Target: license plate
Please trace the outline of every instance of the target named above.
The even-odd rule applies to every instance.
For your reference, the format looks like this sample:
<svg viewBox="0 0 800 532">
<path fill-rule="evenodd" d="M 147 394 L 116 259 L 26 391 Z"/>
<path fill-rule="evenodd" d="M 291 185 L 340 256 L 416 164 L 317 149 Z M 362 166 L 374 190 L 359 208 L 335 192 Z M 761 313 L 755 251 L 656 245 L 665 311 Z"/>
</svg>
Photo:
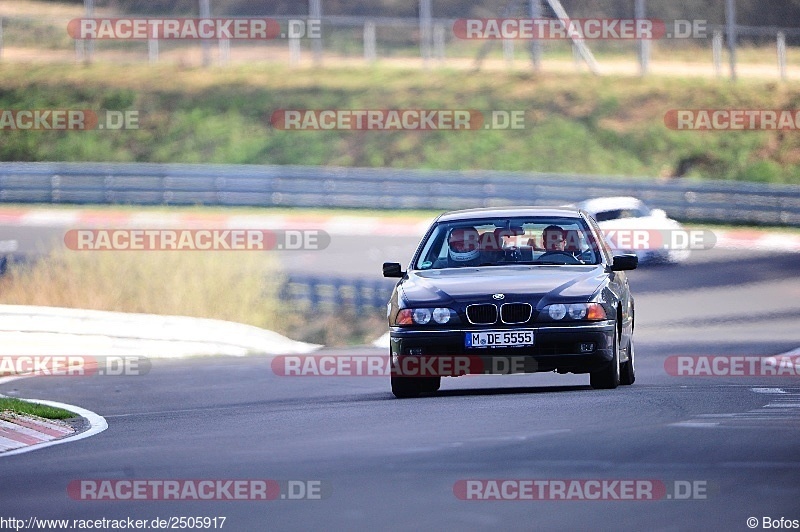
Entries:
<svg viewBox="0 0 800 532">
<path fill-rule="evenodd" d="M 510 331 L 495 331 L 469 332 L 465 333 L 465 346 L 468 348 L 510 347 L 524 347 L 534 345 L 534 330 L 512 330 Z"/>
</svg>

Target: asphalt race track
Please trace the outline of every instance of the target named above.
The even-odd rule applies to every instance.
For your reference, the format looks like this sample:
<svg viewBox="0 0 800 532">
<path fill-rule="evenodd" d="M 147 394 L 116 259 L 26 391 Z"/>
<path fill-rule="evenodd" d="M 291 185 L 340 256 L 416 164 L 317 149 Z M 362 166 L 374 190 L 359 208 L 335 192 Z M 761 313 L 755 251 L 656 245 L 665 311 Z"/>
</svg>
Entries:
<svg viewBox="0 0 800 532">
<path fill-rule="evenodd" d="M 60 401 L 90 409 L 106 418 L 110 429 L 93 437 L 16 456 L 0 457 L 0 497 L 3 517 L 87 519 L 114 518 L 226 517 L 223 530 L 339 529 L 564 530 L 748 529 L 747 519 L 800 520 L 800 376 L 673 376 L 664 368 L 668 357 L 681 355 L 768 356 L 799 348 L 800 255 L 716 250 L 696 253 L 683 265 L 642 268 L 628 275 L 636 298 L 636 384 L 606 391 L 589 389 L 587 376 L 560 375 L 486 376 L 445 379 L 440 392 L 420 399 L 394 400 L 385 377 L 286 377 L 276 375 L 268 357 L 155 360 L 149 375 L 120 377 L 39 377 L 0 385 L 1 394 Z M 281 482 L 281 495 L 289 495 L 286 481 L 313 482 L 322 498 L 233 501 L 141 500 L 135 502 L 78 500 L 68 489 L 72 481 L 95 480 L 273 479 Z M 551 488 L 559 481 L 645 481 L 662 488 L 655 500 L 614 500 L 615 490 L 590 500 L 461 500 L 466 480 L 545 480 Z M 284 264 L 293 270 L 378 275 L 382 260 L 408 261 L 415 239 L 335 238 L 328 251 L 283 255 Z M 326 350 L 317 354 L 385 354 L 380 348 Z M 492 495 L 485 481 L 479 494 Z"/>
</svg>

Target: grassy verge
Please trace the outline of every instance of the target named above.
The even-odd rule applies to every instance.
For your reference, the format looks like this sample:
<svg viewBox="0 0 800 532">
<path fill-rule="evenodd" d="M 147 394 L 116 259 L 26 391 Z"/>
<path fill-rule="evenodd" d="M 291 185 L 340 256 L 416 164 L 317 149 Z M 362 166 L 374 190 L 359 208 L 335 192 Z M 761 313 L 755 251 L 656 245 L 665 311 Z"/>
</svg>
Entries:
<svg viewBox="0 0 800 532">
<path fill-rule="evenodd" d="M 55 306 L 114 311 L 193 316 L 233 321 L 273 329 L 286 326 L 278 307 L 277 292 L 280 280 L 267 255 L 250 252 L 209 253 L 195 252 L 116 252 L 82 253 L 58 250 L 39 261 L 27 264 L 11 264 L 6 275 L 0 278 L 0 299 L 7 304 Z"/>
<path fill-rule="evenodd" d="M 800 136 L 780 131 L 719 131 L 713 132 L 673 131 L 665 126 L 664 115 L 672 109 L 800 109 L 800 85 L 744 79 L 734 85 L 726 80 L 666 78 L 593 77 L 586 74 L 540 74 L 516 72 L 471 72 L 443 69 L 433 71 L 393 68 L 290 68 L 274 64 L 235 66 L 205 70 L 167 66 L 97 64 L 92 66 L 0 64 L 0 109 L 91 109 L 138 110 L 140 129 L 117 131 L 6 131 L 0 150 L 0 160 L 39 161 L 43 160 L 332 165 L 374 167 L 533 171 L 640 176 L 678 176 L 800 184 Z M 388 109 L 431 109 L 524 110 L 526 119 L 523 130 L 437 131 L 285 131 L 270 127 L 272 112 L 279 109 Z"/>
<path fill-rule="evenodd" d="M 12 398 L 0 397 L 0 412 L 9 411 L 20 414 L 28 414 L 48 419 L 66 419 L 76 417 L 75 413 L 59 408 L 39 404 Z"/>
<path fill-rule="evenodd" d="M 374 339 L 385 331 L 385 317 L 378 311 L 359 316 L 335 310 L 317 312 L 280 300 L 279 293 L 283 280 L 269 254 L 254 252 L 113 252 L 81 253 L 61 250 L 54 252 L 40 260 L 27 264 L 11 263 L 5 276 L 0 277 L 0 303 L 5 304 L 50 306 L 128 312 L 189 316 L 224 320 L 248 324 L 278 332 L 294 339 L 333 346 L 361 344 Z"/>
</svg>

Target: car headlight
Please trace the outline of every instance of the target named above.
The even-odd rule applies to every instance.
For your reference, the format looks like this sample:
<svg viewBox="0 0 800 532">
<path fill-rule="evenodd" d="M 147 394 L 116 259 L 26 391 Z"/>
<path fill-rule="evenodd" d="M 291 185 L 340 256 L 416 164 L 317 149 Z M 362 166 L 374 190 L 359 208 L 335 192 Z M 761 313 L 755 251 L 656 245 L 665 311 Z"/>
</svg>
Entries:
<svg viewBox="0 0 800 532">
<path fill-rule="evenodd" d="M 413 321 L 417 324 L 424 325 L 430 322 L 432 315 L 431 310 L 426 308 L 421 308 L 419 309 L 414 309 L 412 312 L 412 317 Z"/>
<path fill-rule="evenodd" d="M 427 325 L 433 322 L 440 325 L 457 322 L 458 318 L 456 312 L 451 309 L 442 307 L 435 308 L 426 308 L 404 309 L 400 310 L 395 321 L 395 325 L 399 326 L 416 325 Z"/>
<path fill-rule="evenodd" d="M 560 320 L 564 318 L 566 314 L 566 306 L 562 304 L 556 304 L 550 305 L 547 308 L 548 315 L 555 320 Z"/>
<path fill-rule="evenodd" d="M 586 316 L 587 310 L 586 305 L 582 304 L 570 304 L 568 308 L 568 313 L 571 319 L 582 319 Z"/>
<path fill-rule="evenodd" d="M 435 308 L 432 314 L 435 322 L 441 324 L 445 324 L 451 321 L 452 315 L 454 314 L 450 309 L 446 308 Z"/>
<path fill-rule="evenodd" d="M 557 304 L 547 305 L 542 311 L 542 315 L 548 316 L 551 320 L 558 321 L 566 319 L 571 320 L 586 320 L 595 321 L 608 319 L 606 313 L 603 307 L 598 303 L 590 302 L 592 303 L 573 303 L 568 305 L 562 304 Z"/>
</svg>

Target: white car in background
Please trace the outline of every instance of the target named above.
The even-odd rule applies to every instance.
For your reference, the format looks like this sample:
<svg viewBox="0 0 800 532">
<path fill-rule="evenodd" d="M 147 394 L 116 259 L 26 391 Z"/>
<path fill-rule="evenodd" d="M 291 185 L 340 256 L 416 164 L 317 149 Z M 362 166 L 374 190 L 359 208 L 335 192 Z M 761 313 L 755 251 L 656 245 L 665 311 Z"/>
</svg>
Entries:
<svg viewBox="0 0 800 532">
<path fill-rule="evenodd" d="M 577 207 L 587 212 L 594 217 L 605 234 L 609 244 L 616 253 L 635 253 L 639 259 L 639 263 L 677 263 L 687 260 L 690 254 L 686 240 L 686 231 L 680 223 L 668 217 L 663 209 L 651 209 L 642 201 L 634 197 L 623 196 L 619 197 L 602 197 L 586 200 L 577 204 Z"/>
</svg>

